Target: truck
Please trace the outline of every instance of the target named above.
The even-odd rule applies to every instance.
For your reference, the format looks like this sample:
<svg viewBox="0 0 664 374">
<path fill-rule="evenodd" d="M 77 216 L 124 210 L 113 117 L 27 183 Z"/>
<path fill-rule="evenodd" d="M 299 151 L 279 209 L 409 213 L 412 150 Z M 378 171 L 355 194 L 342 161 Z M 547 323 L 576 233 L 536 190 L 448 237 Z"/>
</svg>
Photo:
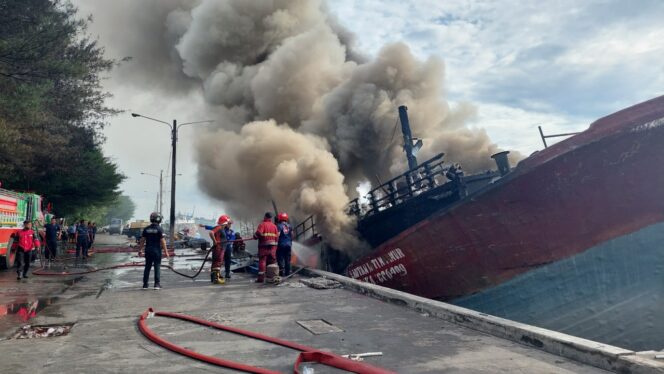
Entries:
<svg viewBox="0 0 664 374">
<path fill-rule="evenodd" d="M 151 223 L 149 221 L 141 220 L 136 220 L 138 221 L 130 222 L 125 228 L 124 233 L 127 237 L 139 239 L 141 235 L 144 228 L 148 227 Z"/>
<path fill-rule="evenodd" d="M 18 192 L 0 188 L 0 269 L 7 269 L 14 266 L 18 244 L 16 237 L 16 233 L 22 229 L 24 220 L 40 223 L 44 221 L 44 214 L 42 208 L 43 200 L 41 196 L 33 193 Z"/>
<path fill-rule="evenodd" d="M 111 218 L 109 228 L 109 234 L 122 234 L 123 232 L 123 223 L 122 219 L 115 218 Z"/>
</svg>

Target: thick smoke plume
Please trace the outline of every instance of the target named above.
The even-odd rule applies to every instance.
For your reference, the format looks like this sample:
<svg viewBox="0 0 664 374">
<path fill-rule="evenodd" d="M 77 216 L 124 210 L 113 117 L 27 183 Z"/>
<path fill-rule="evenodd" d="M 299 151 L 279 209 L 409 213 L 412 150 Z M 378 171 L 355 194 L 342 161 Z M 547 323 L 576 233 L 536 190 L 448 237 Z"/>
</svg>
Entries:
<svg viewBox="0 0 664 374">
<path fill-rule="evenodd" d="M 498 150 L 483 131 L 467 128 L 464 123 L 475 114 L 474 106 L 463 104 L 451 109 L 443 96 L 444 63 L 436 58 L 419 61 L 403 43 L 384 45 L 375 58 L 367 59 L 353 47 L 353 37 L 327 10 L 324 2 L 313 0 L 200 0 L 196 2 L 154 1 L 131 2 L 133 7 L 149 8 L 136 13 L 162 18 L 146 22 L 157 35 L 141 34 L 135 38 L 158 38 L 163 45 L 161 55 L 170 57 L 147 68 L 154 72 L 178 70 L 172 76 L 161 76 L 162 80 L 176 79 L 180 82 L 195 82 L 218 117 L 219 129 L 201 137 L 198 146 L 199 181 L 203 190 L 226 203 L 235 215 L 254 217 L 268 207 L 270 198 L 299 219 L 314 214 L 324 236 L 335 248 L 346 249 L 359 246 L 354 234 L 354 222 L 343 213 L 352 192 L 345 188 L 364 181 L 375 182 L 376 174 L 384 179 L 404 170 L 406 165 L 399 131 L 393 137 L 398 105 L 408 105 L 413 135 L 423 139 L 425 145 L 418 156 L 422 160 L 444 151 L 448 161 L 461 163 L 469 171 L 491 167 L 490 155 Z M 173 86 L 162 81 L 163 88 Z"/>
<path fill-rule="evenodd" d="M 318 223 L 328 234 L 334 234 L 334 242 L 355 248 L 360 244 L 353 234 L 351 218 L 343 212 L 348 199 L 344 185 L 344 176 L 339 172 L 337 161 L 329 150 L 329 145 L 324 139 L 314 135 L 299 133 L 284 125 L 278 125 L 272 120 L 248 123 L 238 132 L 221 130 L 200 140 L 200 147 L 207 151 L 199 153 L 199 172 L 201 181 L 215 181 L 215 183 L 202 183 L 204 190 L 211 195 L 221 199 L 235 212 L 260 212 L 270 203 L 266 200 L 271 198 L 279 202 L 288 203 L 291 211 L 302 213 L 317 214 Z"/>
</svg>

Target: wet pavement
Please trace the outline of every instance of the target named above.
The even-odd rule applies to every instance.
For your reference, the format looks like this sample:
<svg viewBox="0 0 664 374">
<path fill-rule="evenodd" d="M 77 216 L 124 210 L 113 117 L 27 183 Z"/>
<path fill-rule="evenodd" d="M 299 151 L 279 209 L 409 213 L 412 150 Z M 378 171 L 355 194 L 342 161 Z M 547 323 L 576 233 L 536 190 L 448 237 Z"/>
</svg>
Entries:
<svg viewBox="0 0 664 374">
<path fill-rule="evenodd" d="M 495 373 L 499 372 L 546 373 L 604 373 L 599 370 L 525 346 L 442 321 L 400 306 L 386 303 L 343 289 L 314 289 L 301 284 L 297 275 L 281 286 L 256 285 L 249 274 L 235 274 L 230 282 L 222 287 L 209 285 L 209 272 L 204 272 L 195 282 L 166 270 L 162 271 L 162 290 L 141 290 L 142 268 L 125 268 L 64 277 L 34 276 L 18 282 L 13 272 L 0 273 L 0 305 L 10 306 L 0 318 L 0 336 L 8 337 L 24 324 L 52 325 L 74 323 L 71 333 L 65 336 L 40 339 L 8 340 L 0 341 L 0 351 L 13 353 L 3 357 L 1 372 L 57 373 L 70 372 L 122 373 L 155 372 L 233 372 L 192 360 L 161 348 L 142 336 L 136 327 L 137 317 L 149 307 L 163 311 L 178 312 L 343 354 L 380 351 L 384 356 L 365 358 L 366 362 L 401 373 Z M 269 368 L 286 373 L 291 371 L 297 352 L 171 319 L 153 318 L 148 320 L 148 325 L 168 340 L 202 353 Z M 95 268 L 138 260 L 130 253 L 100 253 L 94 255 L 85 266 Z M 173 262 L 176 268 L 193 274 L 202 262 L 189 260 L 199 251 L 187 250 Z M 113 245 L 123 237 L 99 235 L 99 243 Z M 324 326 L 323 333 L 314 333 L 305 326 Z M 315 373 L 333 372 L 317 367 Z"/>
</svg>

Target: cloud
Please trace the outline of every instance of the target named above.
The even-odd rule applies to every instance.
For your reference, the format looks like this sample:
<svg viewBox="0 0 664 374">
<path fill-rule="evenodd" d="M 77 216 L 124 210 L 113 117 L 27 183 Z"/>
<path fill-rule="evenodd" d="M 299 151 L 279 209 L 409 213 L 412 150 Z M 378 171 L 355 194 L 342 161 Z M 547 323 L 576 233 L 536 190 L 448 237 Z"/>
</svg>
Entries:
<svg viewBox="0 0 664 374">
<path fill-rule="evenodd" d="M 664 49 L 663 27 L 660 20 L 664 18 L 664 2 L 653 0 L 626 2 L 617 0 L 537 2 L 514 0 L 494 2 L 452 0 L 443 2 L 429 1 L 406 2 L 394 1 L 364 1 L 360 3 L 341 0 L 332 2 L 332 8 L 361 35 L 360 46 L 371 49 L 375 40 L 406 41 L 418 56 L 439 55 L 446 61 L 448 76 L 448 91 L 451 99 L 475 101 L 480 107 L 485 103 L 540 112 L 549 111 L 554 116 L 584 117 L 595 118 L 660 94 L 664 76 L 664 71 L 659 61 Z M 480 123 L 489 129 L 492 123 Z"/>
</svg>

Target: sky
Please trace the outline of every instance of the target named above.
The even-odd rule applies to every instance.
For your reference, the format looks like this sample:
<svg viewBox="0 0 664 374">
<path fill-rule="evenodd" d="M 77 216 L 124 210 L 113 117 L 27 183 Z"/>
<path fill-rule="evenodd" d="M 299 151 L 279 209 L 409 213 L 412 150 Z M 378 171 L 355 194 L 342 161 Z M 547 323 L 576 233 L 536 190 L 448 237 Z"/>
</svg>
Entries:
<svg viewBox="0 0 664 374">
<path fill-rule="evenodd" d="M 407 1 L 379 0 L 333 0 L 326 4 L 343 26 L 355 34 L 355 48 L 366 56 L 374 56 L 385 43 L 401 41 L 406 43 L 418 57 L 439 56 L 445 63 L 445 93 L 453 103 L 468 102 L 477 107 L 479 113 L 469 126 L 485 129 L 500 148 L 516 150 L 527 155 L 543 147 L 536 127 L 541 124 L 546 134 L 584 130 L 593 120 L 628 106 L 664 94 L 664 22 L 664 1 L 656 0 L 613 1 L 607 0 L 533 2 L 513 0 L 492 1 L 486 0 Z M 170 150 L 170 135 L 166 125 L 130 116 L 135 112 L 169 122 L 176 118 L 180 123 L 214 118 L 197 91 L 166 97 L 150 86 L 129 85 L 120 68 L 110 73 L 103 85 L 114 95 L 108 104 L 126 112 L 112 118 L 105 132 L 107 139 L 104 150 L 119 166 L 127 178 L 121 187 L 137 204 L 136 216 L 141 219 L 154 210 L 159 178 L 140 174 L 144 172 L 158 175 L 161 169 L 168 173 Z M 198 188 L 193 148 L 194 132 L 203 131 L 192 126 L 181 129 L 178 146 L 177 206 L 179 211 L 208 217 L 223 213 L 223 203 L 209 198 Z M 131 41 L 118 37 L 111 27 L 118 13 L 99 12 L 95 4 L 103 0 L 79 0 L 74 2 L 80 9 L 82 15 L 93 14 L 90 34 L 97 35 L 110 58 L 124 58 L 123 44 Z M 165 181 L 165 208 L 167 212 L 170 181 Z"/>
</svg>

